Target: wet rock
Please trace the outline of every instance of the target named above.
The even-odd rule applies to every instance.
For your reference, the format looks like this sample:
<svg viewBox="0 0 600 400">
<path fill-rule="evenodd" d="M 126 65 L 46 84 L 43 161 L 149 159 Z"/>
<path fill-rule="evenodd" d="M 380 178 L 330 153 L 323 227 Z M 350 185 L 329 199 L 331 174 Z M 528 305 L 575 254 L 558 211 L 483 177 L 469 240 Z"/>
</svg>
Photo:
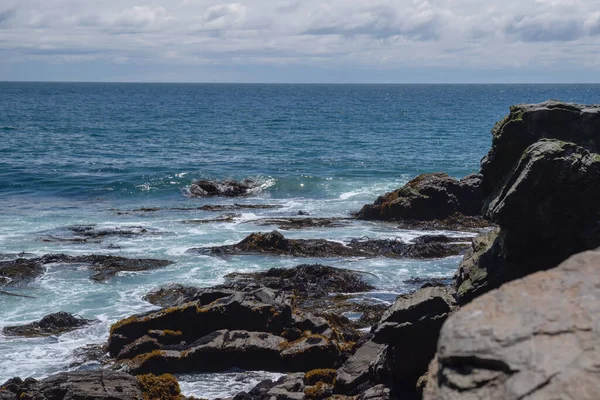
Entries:
<svg viewBox="0 0 600 400">
<path fill-rule="evenodd" d="M 292 268 L 272 268 L 264 272 L 248 273 L 232 273 L 225 276 L 230 286 L 239 287 L 254 282 L 273 289 L 295 292 L 301 296 L 319 297 L 326 296 L 330 293 L 353 293 L 369 291 L 375 288 L 366 283 L 359 272 L 317 264 L 303 264 Z"/>
<path fill-rule="evenodd" d="M 198 224 L 217 223 L 230 222 L 234 222 L 236 218 L 240 218 L 242 214 L 236 213 L 228 213 L 217 216 L 219 217 L 208 219 L 201 219 L 189 220 L 181 221 L 181 223 L 188 224 Z"/>
<path fill-rule="evenodd" d="M 276 218 L 253 220 L 247 222 L 257 225 L 264 226 L 276 225 L 280 229 L 287 230 L 291 230 L 315 228 L 331 228 L 347 226 L 351 220 L 350 218 L 337 218 Z"/>
<path fill-rule="evenodd" d="M 43 336 L 58 335 L 78 329 L 87 325 L 93 321 L 89 320 L 64 312 L 58 312 L 44 317 L 39 321 L 24 325 L 16 326 L 7 326 L 3 328 L 3 333 L 8 336 L 19 336 L 30 337 Z"/>
<path fill-rule="evenodd" d="M 0 287 L 4 286 L 11 287 L 21 286 L 30 282 L 45 272 L 44 263 L 39 259 L 35 259 L 17 258 L 17 259 L 5 261 L 0 261 Z"/>
<path fill-rule="evenodd" d="M 418 289 L 428 287 L 439 287 L 448 286 L 452 284 L 452 277 L 429 278 L 415 277 L 411 278 L 403 281 L 403 283 L 414 286 Z"/>
<path fill-rule="evenodd" d="M 398 220 L 398 229 L 416 229 L 434 231 L 439 230 L 473 232 L 479 232 L 495 226 L 492 222 L 481 216 L 466 216 L 459 213 L 455 213 L 445 219 L 428 221 L 424 220 Z"/>
<path fill-rule="evenodd" d="M 468 245 L 464 243 L 449 243 L 447 237 L 443 236 L 435 237 L 431 235 L 427 241 L 411 243 L 406 243 L 400 240 L 384 239 L 364 240 L 354 239 L 349 242 L 348 246 L 355 249 L 363 251 L 374 256 L 423 259 L 437 258 L 441 258 L 463 254 L 467 250 Z"/>
<path fill-rule="evenodd" d="M 228 212 L 242 210 L 263 210 L 284 208 L 283 206 L 274 204 L 247 204 L 233 203 L 235 204 L 215 205 L 207 205 L 196 207 L 175 207 L 169 208 L 151 207 L 147 207 L 123 211 L 117 211 L 117 214 L 121 214 L 126 215 L 132 213 L 147 213 L 165 211 L 198 211 L 221 212 Z"/>
<path fill-rule="evenodd" d="M 386 345 L 386 349 L 381 352 L 378 360 L 373 367 L 377 380 L 407 390 L 413 390 L 418 379 L 427 371 L 428 365 L 435 353 L 439 332 L 443 323 L 456 307 L 451 288 L 443 287 L 427 287 L 411 294 L 399 296 L 398 300 L 384 314 L 380 322 L 373 329 L 374 335 L 373 342 Z"/>
<path fill-rule="evenodd" d="M 388 193 L 380 197 L 372 205 L 365 205 L 361 211 L 357 214 L 357 218 L 367 220 L 393 220 L 424 221 L 443 220 L 457 213 L 468 216 L 480 215 L 483 202 L 483 197 L 480 186 L 482 177 L 478 175 L 470 175 L 458 181 L 444 173 L 432 173 L 418 176 L 396 191 Z"/>
<path fill-rule="evenodd" d="M 523 398 L 540 399 L 600 399 L 600 351 L 600 327 L 597 322 L 600 311 L 600 276 L 597 271 L 600 266 L 600 251 L 590 251 L 573 256 L 556 268 L 536 273 L 504 285 L 477 298 L 460 309 L 447 320 L 442 329 L 437 348 L 437 360 L 432 363 L 429 370 L 430 377 L 425 393 L 425 399 L 519 399 Z"/>
<path fill-rule="evenodd" d="M 220 181 L 210 180 L 200 180 L 193 183 L 189 188 L 190 195 L 193 197 L 213 197 L 217 196 L 228 197 L 240 197 L 252 195 L 262 190 L 263 182 L 253 179 L 247 178 L 241 181 L 231 180 L 224 180 Z"/>
<path fill-rule="evenodd" d="M 229 255 L 234 254 L 262 254 L 285 255 L 299 257 L 341 257 L 368 256 L 368 253 L 348 247 L 343 244 L 322 239 L 287 239 L 280 233 L 276 231 L 266 233 L 255 233 L 251 234 L 237 244 L 231 245 L 208 248 L 196 248 L 188 250 L 190 252 L 198 252 L 203 254 Z"/>
<path fill-rule="evenodd" d="M 352 239 L 346 245 L 336 242 L 320 239 L 288 239 L 276 230 L 268 233 L 252 233 L 237 244 L 206 248 L 193 248 L 187 251 L 203 254 L 225 255 L 244 254 L 266 254 L 301 257 L 318 257 L 322 258 L 341 257 L 392 257 L 423 258 L 438 258 L 461 254 L 469 246 L 463 243 L 452 243 L 431 241 L 427 243 L 405 243 L 400 240 L 383 239 L 375 240 Z"/>
<path fill-rule="evenodd" d="M 146 227 L 140 226 L 112 227 L 98 227 L 94 225 L 77 225 L 51 231 L 51 233 L 40 238 L 42 242 L 59 242 L 82 243 L 100 243 L 105 237 L 129 237 L 147 235 L 155 235 L 160 233 L 155 232 Z"/>
<path fill-rule="evenodd" d="M 74 360 L 69 366 L 69 368 L 78 368 L 83 367 L 88 368 L 91 366 L 102 366 L 107 365 L 113 361 L 108 357 L 106 350 L 103 345 L 99 344 L 88 344 L 88 345 L 78 348 L 73 351 Z"/>
<path fill-rule="evenodd" d="M 77 400 L 81 399 L 98 400 L 139 400 L 143 399 L 143 393 L 136 378 L 126 373 L 107 370 L 97 370 L 93 371 L 86 371 L 61 373 L 39 381 L 28 378 L 24 382 L 17 378 L 13 379 L 2 385 L 3 390 L 0 390 L 0 400 L 21 400 L 25 399 L 46 400 Z"/>
<path fill-rule="evenodd" d="M 218 299 L 232 295 L 235 291 L 234 289 L 223 285 L 210 288 L 199 288 L 190 286 L 186 286 L 178 284 L 170 284 L 163 287 L 153 290 L 143 297 L 144 300 L 154 305 L 162 307 L 170 307 L 184 304 L 189 302 L 196 301 L 201 305 L 207 305 Z M 257 289 L 253 287 L 251 291 Z"/>
</svg>

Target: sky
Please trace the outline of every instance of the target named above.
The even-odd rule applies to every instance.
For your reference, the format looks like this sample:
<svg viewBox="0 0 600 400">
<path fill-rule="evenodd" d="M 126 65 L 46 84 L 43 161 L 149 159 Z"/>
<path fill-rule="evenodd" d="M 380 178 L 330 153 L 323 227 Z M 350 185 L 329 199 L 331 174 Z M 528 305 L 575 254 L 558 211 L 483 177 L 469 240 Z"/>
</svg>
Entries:
<svg viewBox="0 0 600 400">
<path fill-rule="evenodd" d="M 0 80 L 51 81 L 190 82 L 392 83 L 549 83 L 600 82 L 600 0 L 254 0 L 234 2 L 197 0 L 0 0 Z"/>
</svg>

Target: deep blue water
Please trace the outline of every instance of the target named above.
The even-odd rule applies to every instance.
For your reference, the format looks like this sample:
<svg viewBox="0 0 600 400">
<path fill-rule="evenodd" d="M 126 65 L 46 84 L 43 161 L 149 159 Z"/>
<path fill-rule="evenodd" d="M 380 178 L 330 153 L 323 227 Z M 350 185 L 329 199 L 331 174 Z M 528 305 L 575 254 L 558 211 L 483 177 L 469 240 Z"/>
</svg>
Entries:
<svg viewBox="0 0 600 400">
<path fill-rule="evenodd" d="M 444 171 L 458 177 L 476 172 L 491 143 L 490 130 L 512 104 L 554 99 L 584 103 L 600 103 L 600 85 L 264 85 L 204 84 L 0 83 L 0 254 L 26 252 L 36 255 L 51 253 L 102 254 L 170 259 L 174 264 L 162 270 L 119 275 L 106 284 L 91 282 L 87 269 L 50 266 L 46 274 L 28 286 L 10 290 L 36 297 L 32 299 L 0 296 L 0 327 L 36 320 L 51 312 L 66 311 L 101 321 L 88 328 L 55 338 L 33 339 L 0 337 L 0 383 L 15 375 L 41 377 L 69 368 L 76 348 L 106 340 L 110 324 L 133 313 L 153 309 L 140 298 L 151 289 L 172 281 L 203 286 L 219 283 L 228 271 L 254 271 L 272 267 L 290 267 L 306 261 L 290 258 L 237 256 L 226 259 L 186 254 L 190 247 L 235 243 L 253 231 L 276 229 L 253 223 L 257 218 L 295 216 L 301 210 L 316 216 L 344 216 L 423 172 Z M 392 302 L 395 295 L 409 289 L 403 281 L 413 276 L 446 277 L 453 275 L 461 257 L 436 260 L 361 259 L 307 260 L 365 271 L 377 291 L 363 295 L 372 301 Z M 190 182 L 201 177 L 222 178 L 258 177 L 267 189 L 248 199 L 192 199 L 185 195 Z M 366 236 L 410 240 L 424 233 L 397 229 L 394 224 L 354 221 L 345 227 L 281 232 L 289 237 L 340 240 Z M 187 393 L 202 397 L 230 396 L 266 375 L 233 373 L 182 376 L 182 385 Z M 282 208 L 271 210 L 241 211 L 233 223 L 181 224 L 184 220 L 213 218 L 218 214 L 202 211 L 165 210 L 153 213 L 128 212 L 139 207 L 194 207 L 206 204 L 228 204 L 234 202 L 277 204 Z M 84 224 L 103 228 L 141 226 L 154 233 L 148 236 L 110 237 L 96 242 L 80 243 L 43 240 L 63 234 L 69 226 Z M 459 238 L 465 234 L 446 232 Z"/>
</svg>

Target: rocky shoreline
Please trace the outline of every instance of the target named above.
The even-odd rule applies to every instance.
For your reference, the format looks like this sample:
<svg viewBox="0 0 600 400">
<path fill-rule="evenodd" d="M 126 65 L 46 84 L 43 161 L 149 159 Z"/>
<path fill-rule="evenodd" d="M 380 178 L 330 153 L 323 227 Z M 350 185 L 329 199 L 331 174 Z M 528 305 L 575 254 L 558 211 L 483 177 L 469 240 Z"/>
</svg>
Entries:
<svg viewBox="0 0 600 400">
<path fill-rule="evenodd" d="M 250 391 L 237 394 L 234 400 L 407 399 L 518 399 L 551 398 L 595 399 L 600 397 L 600 274 L 600 252 L 592 251 L 600 246 L 600 107 L 551 102 L 511 107 L 510 114 L 492 128 L 492 148 L 482 161 L 480 173 L 457 180 L 443 173 L 424 174 L 359 210 L 356 219 L 386 221 L 400 226 L 461 230 L 478 234 L 468 246 L 441 235 L 425 235 L 411 242 L 356 239 L 342 243 L 319 239 L 288 239 L 279 232 L 254 233 L 234 245 L 189 250 L 212 257 L 247 254 L 294 257 L 367 257 L 437 258 L 465 253 L 452 282 L 426 281 L 419 290 L 399 296 L 390 308 L 359 301 L 352 295 L 372 290 L 360 272 L 306 263 L 290 269 L 274 269 L 252 274 L 230 274 L 222 285 L 202 289 L 175 283 L 148 293 L 144 299 L 162 308 L 120 320 L 112 326 L 105 349 L 112 358 L 106 370 L 67 372 L 40 381 L 12 379 L 0 387 L 0 400 L 25 399 L 185 399 L 171 373 L 223 371 L 232 368 L 288 373 L 277 381 L 263 381 Z M 135 271 L 165 267 L 169 260 L 131 260 L 118 257 L 49 255 L 35 258 L 0 261 L 0 286 L 25 285 L 43 272 L 47 263 L 81 263 L 93 271 L 92 279 L 104 282 L 120 270 Z M 10 327 L 9 332 L 36 334 L 58 334 L 90 322 L 58 313 L 28 327 Z M 247 196 L 256 186 L 254 182 L 201 182 L 189 189 L 193 196 Z M 346 220 L 317 220 L 303 217 L 274 221 L 288 227 L 334 226 Z M 89 239 L 118 233 L 85 228 L 75 232 Z M 134 212 L 156 212 L 151 208 Z"/>
</svg>

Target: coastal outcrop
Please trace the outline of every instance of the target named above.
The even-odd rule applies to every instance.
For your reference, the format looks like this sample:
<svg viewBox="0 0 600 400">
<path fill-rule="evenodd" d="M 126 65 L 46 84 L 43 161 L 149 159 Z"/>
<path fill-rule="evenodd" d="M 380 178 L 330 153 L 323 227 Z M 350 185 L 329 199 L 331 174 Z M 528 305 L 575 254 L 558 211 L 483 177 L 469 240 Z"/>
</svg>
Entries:
<svg viewBox="0 0 600 400">
<path fill-rule="evenodd" d="M 262 188 L 264 183 L 256 179 L 247 178 L 240 181 L 228 179 L 219 181 L 215 180 L 199 180 L 192 183 L 189 188 L 189 192 L 192 197 L 214 197 L 218 196 L 225 197 L 242 197 L 251 195 L 259 192 Z"/>
<path fill-rule="evenodd" d="M 143 375 L 136 377 L 126 373 L 108 370 L 97 370 L 93 371 L 85 371 L 61 373 L 42 380 L 13 378 L 0 386 L 0 400 L 143 400 L 183 400 L 187 399 L 180 393 L 179 384 L 173 376 L 165 374 L 160 376 L 148 375 Z"/>
<path fill-rule="evenodd" d="M 478 298 L 461 308 L 447 320 L 441 331 L 436 357 L 429 370 L 430 375 L 424 398 L 430 400 L 459 399 L 536 399 L 563 398 L 588 400 L 600 398 L 600 327 L 597 322 L 600 311 L 600 251 L 589 251 L 573 256 L 554 269 L 539 272 L 509 283 Z"/>
<path fill-rule="evenodd" d="M 386 257 L 409 258 L 441 258 L 463 253 L 468 247 L 464 243 L 451 241 L 447 237 L 435 236 L 426 241 L 415 241 L 415 243 L 406 243 L 400 240 L 392 239 L 353 239 L 345 243 L 341 243 L 322 239 L 287 239 L 278 231 L 264 233 L 252 233 L 237 244 L 214 247 L 200 248 L 193 248 L 187 251 L 203 254 L 223 255 L 244 254 L 267 254 L 300 257 L 318 257 L 322 258 L 337 257 Z"/>
<path fill-rule="evenodd" d="M 43 336 L 58 335 L 78 329 L 87 325 L 93 321 L 64 312 L 57 312 L 59 313 L 50 314 L 44 317 L 39 321 L 24 325 L 14 326 L 7 326 L 3 328 L 3 333 L 8 336 L 19 336 L 30 337 Z"/>
<path fill-rule="evenodd" d="M 62 254 L 48 254 L 41 257 L 35 258 L 19 258 L 12 260 L 0 262 L 0 286 L 19 286 L 30 282 L 45 272 L 47 264 L 80 264 L 88 266 L 89 269 L 94 272 L 90 277 L 90 279 L 101 282 L 106 281 L 122 271 L 129 271 L 133 272 L 151 270 L 165 267 L 173 263 L 167 260 L 151 259 L 135 259 L 115 256 L 103 255 L 89 255 L 73 256 Z"/>
<path fill-rule="evenodd" d="M 573 254 L 600 246 L 600 156 L 598 152 L 600 125 L 600 107 L 547 102 L 542 104 L 511 107 L 511 114 L 494 127 L 492 150 L 482 161 L 483 189 L 486 196 L 482 213 L 500 227 L 476 239 L 460 266 L 456 276 L 456 283 L 459 299 L 463 304 L 503 283 L 519 278 L 540 270 L 552 268 Z"/>
<path fill-rule="evenodd" d="M 444 173 L 421 174 L 410 181 L 401 188 L 380 197 L 372 204 L 365 205 L 357 214 L 357 218 L 366 220 L 421 221 L 442 221 L 453 218 L 458 219 L 462 216 L 476 216 L 480 215 L 483 202 L 483 196 L 481 188 L 481 175 L 469 175 L 460 180 L 455 179 Z"/>
</svg>

